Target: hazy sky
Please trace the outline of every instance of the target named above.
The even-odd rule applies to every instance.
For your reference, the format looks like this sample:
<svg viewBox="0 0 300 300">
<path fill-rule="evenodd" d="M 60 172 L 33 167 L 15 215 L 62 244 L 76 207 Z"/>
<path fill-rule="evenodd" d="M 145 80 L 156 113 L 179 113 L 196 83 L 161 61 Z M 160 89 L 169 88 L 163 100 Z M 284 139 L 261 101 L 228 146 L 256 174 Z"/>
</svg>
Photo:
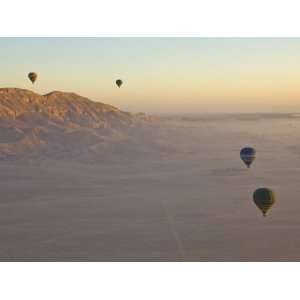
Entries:
<svg viewBox="0 0 300 300">
<path fill-rule="evenodd" d="M 142 111 L 150 113 L 228 112 L 285 112 L 300 111 L 300 39 L 250 39 L 158 38 L 0 38 L 1 78 L 1 86 L 31 89 L 39 93 L 45 93 L 55 90 L 75 92 L 92 99 L 115 105 L 122 109 L 135 112 Z M 39 76 L 38 81 L 33 86 L 27 78 L 27 73 L 34 70 Z M 115 81 L 119 77 L 125 82 L 119 90 L 116 86 Z"/>
</svg>

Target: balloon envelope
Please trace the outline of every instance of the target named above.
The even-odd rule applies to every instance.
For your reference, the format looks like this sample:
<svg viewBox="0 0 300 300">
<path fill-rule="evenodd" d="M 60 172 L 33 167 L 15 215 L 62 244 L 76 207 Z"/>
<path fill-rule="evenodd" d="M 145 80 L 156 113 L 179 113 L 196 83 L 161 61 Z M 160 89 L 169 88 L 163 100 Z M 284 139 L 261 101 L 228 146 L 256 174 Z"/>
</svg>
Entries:
<svg viewBox="0 0 300 300">
<path fill-rule="evenodd" d="M 37 77 L 37 74 L 35 72 L 31 72 L 28 74 L 28 78 L 31 80 L 32 84 L 36 81 Z"/>
<path fill-rule="evenodd" d="M 253 200 L 256 205 L 261 211 L 263 214 L 263 216 L 266 216 L 267 211 L 272 207 L 275 202 L 275 194 L 271 189 L 267 188 L 258 188 L 253 194 Z"/>
<path fill-rule="evenodd" d="M 117 79 L 119 80 L 116 80 L 116 83 L 119 88 L 120 88 L 120 87 L 123 83 L 121 79 Z"/>
<path fill-rule="evenodd" d="M 255 159 L 256 155 L 256 150 L 254 148 L 250 147 L 244 147 L 246 148 L 242 148 L 240 152 L 240 156 L 241 158 L 248 168 L 249 168 L 251 164 L 252 164 Z"/>
</svg>

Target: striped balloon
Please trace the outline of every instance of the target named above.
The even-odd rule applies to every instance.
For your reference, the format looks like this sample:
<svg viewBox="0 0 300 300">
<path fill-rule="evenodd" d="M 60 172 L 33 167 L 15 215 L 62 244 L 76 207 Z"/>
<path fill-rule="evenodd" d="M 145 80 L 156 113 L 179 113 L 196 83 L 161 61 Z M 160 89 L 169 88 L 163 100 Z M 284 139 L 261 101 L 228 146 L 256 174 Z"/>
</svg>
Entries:
<svg viewBox="0 0 300 300">
<path fill-rule="evenodd" d="M 35 72 L 30 72 L 28 75 L 28 77 L 32 83 L 33 85 L 36 80 L 38 76 Z"/>
<path fill-rule="evenodd" d="M 242 149 L 241 148 L 240 155 L 241 158 L 248 168 L 249 168 L 251 164 L 252 164 L 255 159 L 256 155 L 256 150 L 254 148 L 250 147 L 246 147 Z"/>
<path fill-rule="evenodd" d="M 261 211 L 263 214 L 263 216 L 266 216 L 267 211 L 272 207 L 275 202 L 275 194 L 271 189 L 267 188 L 258 188 L 253 194 L 253 200 L 256 205 Z"/>
</svg>

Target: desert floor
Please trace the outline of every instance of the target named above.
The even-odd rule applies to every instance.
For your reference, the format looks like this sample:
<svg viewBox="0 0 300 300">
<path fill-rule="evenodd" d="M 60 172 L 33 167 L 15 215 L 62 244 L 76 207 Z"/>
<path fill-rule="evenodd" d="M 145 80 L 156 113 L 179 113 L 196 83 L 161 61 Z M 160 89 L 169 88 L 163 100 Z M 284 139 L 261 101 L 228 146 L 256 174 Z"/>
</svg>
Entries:
<svg viewBox="0 0 300 300">
<path fill-rule="evenodd" d="M 238 115 L 228 117 L 220 116 L 208 116 L 189 120 L 171 119 L 161 122 L 156 133 L 143 135 L 143 139 L 136 141 L 136 147 L 141 147 L 143 151 L 134 157 L 120 151 L 112 158 L 108 155 L 100 162 L 66 161 L 56 160 L 0 161 L 0 261 L 291 261 L 300 260 L 300 180 L 300 119 L 297 115 L 267 116 L 248 116 Z M 277 196 L 276 202 L 265 218 L 252 201 L 253 190 L 260 187 L 268 187 L 273 189 Z M 242 146 L 254 146 L 257 151 L 257 157 L 251 168 L 247 169 L 238 156 Z M 148 153 L 147 148 L 152 140 L 162 146 Z M 147 146 L 140 144 L 147 139 Z"/>
</svg>

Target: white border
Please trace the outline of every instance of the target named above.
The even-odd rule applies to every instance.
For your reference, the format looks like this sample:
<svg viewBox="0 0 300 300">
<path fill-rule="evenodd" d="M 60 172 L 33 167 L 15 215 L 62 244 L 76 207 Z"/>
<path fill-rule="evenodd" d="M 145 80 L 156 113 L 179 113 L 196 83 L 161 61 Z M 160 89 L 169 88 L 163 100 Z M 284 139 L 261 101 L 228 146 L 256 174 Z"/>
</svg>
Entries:
<svg viewBox="0 0 300 300">
<path fill-rule="evenodd" d="M 254 263 L 140 263 L 11 263 L 1 263 L 1 286 L 0 294 L 2 299 L 8 300 L 12 299 L 51 300 L 103 299 L 107 300 L 116 299 L 170 300 L 183 299 L 194 300 L 205 299 L 241 299 L 245 300 L 262 299 L 290 299 L 298 299 L 298 284 L 299 264 L 287 263 L 276 264 L 272 263 L 259 264 Z"/>
<path fill-rule="evenodd" d="M 144 263 L 1 263 L 0 281 L 1 285 L 0 294 L 2 299 L 42 300 L 113 299 L 173 300 L 178 299 L 252 299 L 298 299 L 298 280 L 300 268 L 298 263 Z M 291 37 L 300 36 L 300 1 L 254 0 L 250 1 L 236 0 L 211 0 L 207 1 L 195 0 L 178 1 L 174 0 L 106 0 L 86 0 L 82 1 L 72 0 L 10 0 L 1 2 L 0 36 L 147 36 L 192 36 L 215 37 Z"/>
<path fill-rule="evenodd" d="M 249 37 L 255 37 L 286 36 L 291 37 L 300 35 L 300 23 L 299 19 L 300 1 L 292 0 L 204 0 L 119 0 L 36 0 L 1 0 L 0 36 L 172 36 Z"/>
</svg>

